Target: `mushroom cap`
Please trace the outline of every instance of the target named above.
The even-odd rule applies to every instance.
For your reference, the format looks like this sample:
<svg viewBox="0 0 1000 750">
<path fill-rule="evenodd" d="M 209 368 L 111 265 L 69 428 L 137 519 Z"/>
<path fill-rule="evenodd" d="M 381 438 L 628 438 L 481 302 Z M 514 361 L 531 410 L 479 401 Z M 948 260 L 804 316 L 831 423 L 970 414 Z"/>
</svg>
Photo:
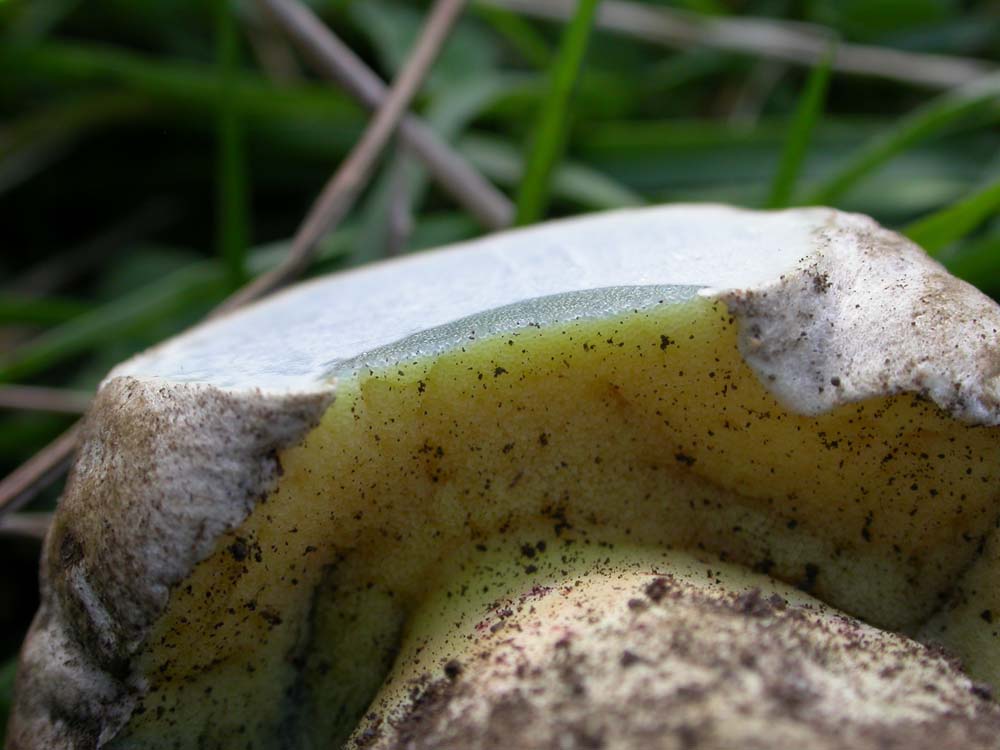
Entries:
<svg viewBox="0 0 1000 750">
<path fill-rule="evenodd" d="M 337 373 L 445 352 L 467 339 L 580 317 L 602 317 L 696 294 L 724 300 L 742 323 L 742 355 L 791 410 L 810 415 L 868 397 L 904 391 L 922 393 L 956 416 L 975 423 L 1000 424 L 1000 360 L 997 305 L 973 287 L 951 276 L 916 245 L 865 216 L 823 208 L 759 212 L 717 205 L 673 205 L 605 213 L 520 229 L 307 282 L 222 319 L 205 323 L 116 367 L 108 376 L 208 385 L 234 392 L 249 390 L 281 394 L 330 390 Z"/>
<path fill-rule="evenodd" d="M 765 213 L 718 206 L 677 205 L 588 216 L 506 233 L 309 282 L 174 338 L 115 368 L 101 386 L 86 421 L 79 453 L 42 557 L 42 604 L 22 651 L 8 747 L 84 748 L 106 745 L 128 721 L 148 683 L 133 662 L 178 584 L 273 490 L 281 471 L 277 453 L 301 441 L 319 421 L 336 394 L 338 380 L 360 370 L 450 351 L 469 339 L 580 318 L 598 318 L 700 296 L 723 301 L 739 324 L 739 351 L 764 384 L 791 412 L 815 415 L 851 402 L 903 392 L 917 393 L 968 424 L 1000 425 L 1000 308 L 974 288 L 952 277 L 913 244 L 862 216 L 815 208 Z"/>
</svg>

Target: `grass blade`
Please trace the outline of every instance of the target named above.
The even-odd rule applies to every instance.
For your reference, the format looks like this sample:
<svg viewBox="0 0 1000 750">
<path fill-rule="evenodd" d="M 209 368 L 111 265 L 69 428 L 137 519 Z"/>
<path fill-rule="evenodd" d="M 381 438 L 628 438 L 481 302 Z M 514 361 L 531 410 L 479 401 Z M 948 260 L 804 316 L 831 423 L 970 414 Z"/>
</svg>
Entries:
<svg viewBox="0 0 1000 750">
<path fill-rule="evenodd" d="M 570 97 L 581 67 L 598 5 L 600 0 L 580 0 L 573 18 L 565 30 L 552 69 L 549 93 L 543 103 L 517 201 L 516 225 L 532 224 L 544 215 L 548 204 L 552 173 L 565 145 Z"/>
<path fill-rule="evenodd" d="M 586 210 L 605 210 L 645 205 L 646 201 L 642 196 L 620 182 L 587 165 L 566 160 L 554 168 L 551 177 L 551 195 L 559 200 L 576 205 Z M 460 141 L 459 148 L 476 167 L 492 180 L 503 186 L 515 185 L 523 179 L 524 167 L 521 154 L 511 143 L 489 137 L 469 135 Z"/>
<path fill-rule="evenodd" d="M 824 110 L 835 48 L 831 47 L 825 58 L 812 71 L 800 99 L 786 137 L 781 157 L 770 189 L 770 193 L 766 204 L 768 208 L 784 208 L 791 204 L 795 186 L 801 172 L 807 150 L 815 128 Z"/>
<path fill-rule="evenodd" d="M 218 153 L 217 157 L 218 245 L 227 270 L 230 288 L 235 290 L 247 282 L 246 256 L 249 239 L 249 212 L 248 207 L 246 153 L 243 129 L 237 103 L 235 87 L 239 61 L 239 43 L 234 15 L 229 0 L 217 0 L 216 37 L 220 92 L 217 126 Z"/>
<path fill-rule="evenodd" d="M 92 305 L 74 300 L 61 298 L 34 298 L 0 293 L 0 325 L 19 324 L 49 325 L 63 323 L 90 310 Z"/>
<path fill-rule="evenodd" d="M 954 204 L 912 223 L 903 230 L 906 235 L 932 255 L 964 237 L 985 221 L 1000 214 L 1000 177 Z"/>
<path fill-rule="evenodd" d="M 56 364 L 86 352 L 109 340 L 126 336 L 210 300 L 221 298 L 225 294 L 224 275 L 217 265 L 207 262 L 193 265 L 99 307 L 64 324 L 50 329 L 0 358 L 0 382 L 9 382 L 33 376 Z"/>
<path fill-rule="evenodd" d="M 7 721 L 12 705 L 13 695 L 13 687 L 16 669 L 17 658 L 10 658 L 0 666 L 0 736 L 5 736 Z"/>
<path fill-rule="evenodd" d="M 523 60 L 536 69 L 543 70 L 547 69 L 551 62 L 552 55 L 547 41 L 541 33 L 521 16 L 505 8 L 477 4 L 473 6 L 476 13 L 487 21 Z"/>
<path fill-rule="evenodd" d="M 151 57 L 108 45 L 46 42 L 26 49 L 0 44 L 0 65 L 19 72 L 18 85 L 27 86 L 40 79 L 67 85 L 100 84 L 112 83 L 157 102 L 169 103 L 197 114 L 214 113 L 218 107 L 219 88 L 216 68 L 212 65 Z M 257 75 L 241 71 L 234 78 L 234 91 L 241 116 L 256 122 L 289 122 L 318 121 L 329 127 L 339 125 L 350 127 L 350 142 L 355 138 L 363 118 L 361 108 L 336 89 L 324 85 L 304 84 L 293 86 L 278 86 Z"/>
<path fill-rule="evenodd" d="M 22 3 L 15 8 L 13 17 L 3 30 L 4 37 L 17 44 L 26 45 L 44 38 L 80 5 L 81 0 L 34 0 L 36 1 Z"/>
<path fill-rule="evenodd" d="M 887 132 L 876 136 L 864 145 L 837 170 L 812 192 L 807 202 L 811 204 L 832 204 L 859 181 L 901 152 L 964 118 L 996 106 L 1000 93 L 1000 74 L 991 74 L 979 80 L 938 97 L 901 120 L 897 125 Z"/>
<path fill-rule="evenodd" d="M 939 258 L 951 273 L 975 285 L 995 298 L 1000 296 L 1000 233 L 987 235 L 972 242 L 966 243 L 954 253 L 949 252 L 947 257 Z"/>
</svg>

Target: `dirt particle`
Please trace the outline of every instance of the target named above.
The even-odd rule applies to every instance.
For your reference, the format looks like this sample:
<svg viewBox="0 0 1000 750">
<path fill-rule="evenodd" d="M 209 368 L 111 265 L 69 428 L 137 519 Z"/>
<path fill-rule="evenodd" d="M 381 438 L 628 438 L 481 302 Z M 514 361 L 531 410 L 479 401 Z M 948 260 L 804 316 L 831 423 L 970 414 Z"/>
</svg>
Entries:
<svg viewBox="0 0 1000 750">
<path fill-rule="evenodd" d="M 70 567 L 83 557 L 83 547 L 73 533 L 68 530 L 64 532 L 59 544 L 59 559 L 63 568 Z"/>
<path fill-rule="evenodd" d="M 265 609 L 260 611 L 260 615 L 271 627 L 275 627 L 283 623 L 283 621 L 280 615 L 272 609 Z"/>
<path fill-rule="evenodd" d="M 244 538 L 237 538 L 227 549 L 235 561 L 240 562 L 245 560 L 249 553 L 249 548 Z"/>
<path fill-rule="evenodd" d="M 625 649 L 620 656 L 620 663 L 623 668 L 628 668 L 638 663 L 643 660 L 639 656 L 629 649 Z"/>
<path fill-rule="evenodd" d="M 644 592 L 649 599 L 655 603 L 659 603 L 664 597 L 670 589 L 669 583 L 665 577 L 657 577 L 645 587 Z"/>
<path fill-rule="evenodd" d="M 800 589 L 808 593 L 814 590 L 820 571 L 819 566 L 813 563 L 807 563 L 804 568 L 805 576 L 798 586 Z"/>
<path fill-rule="evenodd" d="M 681 744 L 680 746 L 685 750 L 693 750 L 699 745 L 699 734 L 696 728 L 685 724 L 677 728 L 677 737 Z"/>
<path fill-rule="evenodd" d="M 463 665 L 457 659 L 453 659 L 444 664 L 444 673 L 449 680 L 454 680 L 463 673 Z"/>
<path fill-rule="evenodd" d="M 813 290 L 818 294 L 824 294 L 829 290 L 831 283 L 827 274 L 823 273 L 816 273 L 812 279 Z"/>
<path fill-rule="evenodd" d="M 738 611 L 750 617 L 764 617 L 773 614 L 773 608 L 769 600 L 764 598 L 759 588 L 754 588 L 737 596 L 735 602 Z"/>
<path fill-rule="evenodd" d="M 754 564 L 753 568 L 754 572 L 760 573 L 765 575 L 769 575 L 775 564 L 774 560 L 769 557 L 767 557 Z"/>
<path fill-rule="evenodd" d="M 993 689 L 990 685 L 980 682 L 973 682 L 969 692 L 979 698 L 986 701 L 992 701 L 994 697 Z"/>
</svg>

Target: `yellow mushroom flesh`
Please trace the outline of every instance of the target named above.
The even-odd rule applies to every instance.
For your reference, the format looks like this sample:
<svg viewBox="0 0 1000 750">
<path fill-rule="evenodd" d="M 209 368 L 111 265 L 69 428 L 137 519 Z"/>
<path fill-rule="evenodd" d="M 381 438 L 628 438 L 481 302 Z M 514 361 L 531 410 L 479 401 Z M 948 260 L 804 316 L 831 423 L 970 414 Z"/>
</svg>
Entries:
<svg viewBox="0 0 1000 750">
<path fill-rule="evenodd" d="M 256 748 L 287 734 L 344 740 L 387 675 L 416 613 L 434 592 L 447 590 L 464 564 L 502 549 L 619 546 L 646 552 L 677 549 L 722 559 L 780 579 L 877 627 L 916 633 L 941 605 L 959 577 L 975 562 L 996 522 L 999 428 L 967 426 L 912 393 L 866 400 L 811 417 L 785 409 L 745 363 L 737 348 L 737 325 L 722 302 L 696 298 L 607 317 L 526 328 L 476 339 L 438 355 L 338 373 L 335 401 L 303 443 L 280 454 L 283 475 L 274 491 L 176 588 L 139 657 L 138 673 L 148 676 L 148 690 L 116 743 L 120 747 L 165 747 L 204 735 L 221 745 L 252 737 Z M 963 653 L 972 674 L 1000 681 L 998 658 Z M 526 558 L 513 568 L 520 589 L 530 589 L 538 572 Z"/>
</svg>

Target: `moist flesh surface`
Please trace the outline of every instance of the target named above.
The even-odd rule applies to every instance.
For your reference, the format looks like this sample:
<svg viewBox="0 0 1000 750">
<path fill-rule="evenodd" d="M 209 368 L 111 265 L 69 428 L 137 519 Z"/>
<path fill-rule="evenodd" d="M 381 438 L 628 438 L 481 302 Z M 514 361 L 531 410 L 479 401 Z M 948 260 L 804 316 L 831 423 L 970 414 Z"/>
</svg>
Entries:
<svg viewBox="0 0 1000 750">
<path fill-rule="evenodd" d="M 151 677 L 138 711 L 117 741 L 120 747 L 267 747 L 348 736 L 390 670 L 413 614 L 432 592 L 446 587 L 459 562 L 513 543 L 534 543 L 541 527 L 552 542 L 684 549 L 715 556 L 787 582 L 878 627 L 915 632 L 937 610 L 966 569 L 975 564 L 996 521 L 996 428 L 968 428 L 912 394 L 864 401 L 812 418 L 784 410 L 744 363 L 736 349 L 736 324 L 722 304 L 695 299 L 610 317 L 531 327 L 478 339 L 439 355 L 341 372 L 333 405 L 303 444 L 280 454 L 283 475 L 276 490 L 171 594 L 169 606 L 148 640 L 138 671 Z M 520 568 L 529 589 L 533 572 Z"/>
</svg>

